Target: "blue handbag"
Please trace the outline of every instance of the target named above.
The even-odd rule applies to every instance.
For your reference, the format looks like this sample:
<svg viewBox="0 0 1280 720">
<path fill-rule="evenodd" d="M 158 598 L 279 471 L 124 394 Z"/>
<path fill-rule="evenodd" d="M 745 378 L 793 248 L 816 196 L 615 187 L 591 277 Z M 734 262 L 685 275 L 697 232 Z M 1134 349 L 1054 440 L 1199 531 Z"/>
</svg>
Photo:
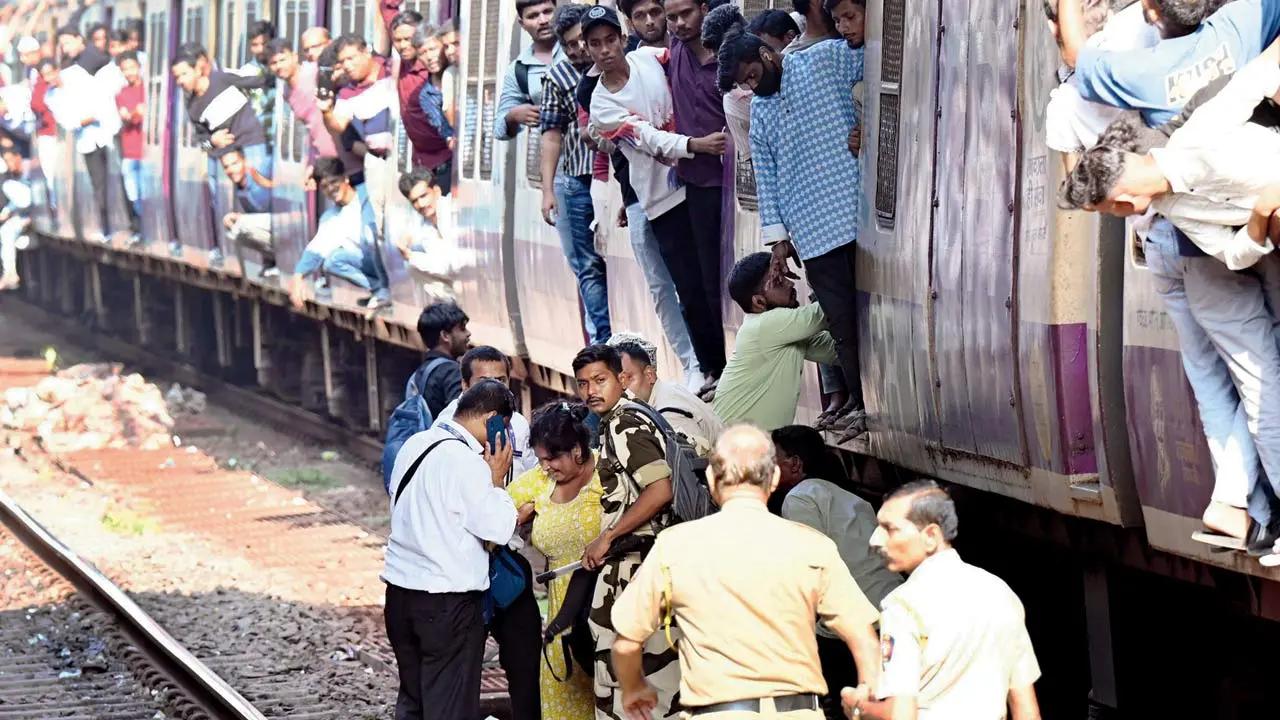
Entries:
<svg viewBox="0 0 1280 720">
<path fill-rule="evenodd" d="M 484 596 L 484 623 L 489 624 L 497 610 L 508 608 L 527 589 L 528 581 L 521 564 L 512 550 L 505 546 L 499 546 L 490 553 L 489 587 Z"/>
</svg>

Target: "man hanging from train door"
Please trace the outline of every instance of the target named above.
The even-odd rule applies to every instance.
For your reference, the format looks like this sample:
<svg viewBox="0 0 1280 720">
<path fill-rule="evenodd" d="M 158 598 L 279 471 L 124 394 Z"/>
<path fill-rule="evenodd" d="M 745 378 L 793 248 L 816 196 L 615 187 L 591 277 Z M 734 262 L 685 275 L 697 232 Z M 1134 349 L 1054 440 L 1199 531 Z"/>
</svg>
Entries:
<svg viewBox="0 0 1280 720">
<path fill-rule="evenodd" d="M 539 121 L 544 78 L 551 66 L 566 58 L 555 35 L 553 21 L 556 4 L 555 0 L 516 0 L 515 6 L 520 25 L 534 42 L 507 67 L 494 119 L 494 136 L 499 140 L 513 140 L 524 127 L 536 127 Z"/>
<path fill-rule="evenodd" d="M 399 57 L 396 79 L 400 110 L 400 120 L 411 145 L 413 167 L 425 167 L 437 174 L 451 174 L 453 152 L 441 128 L 431 121 L 419 100 L 422 90 L 430 81 L 430 72 L 418 50 L 421 43 L 420 30 L 424 20 L 421 14 L 411 10 L 401 11 L 403 0 L 382 0 L 381 7 L 382 18 L 387 25 L 392 44 Z"/>
<path fill-rule="evenodd" d="M 240 147 L 249 166 L 266 179 L 272 179 L 273 160 L 267 145 L 266 132 L 255 112 L 246 91 L 260 86 L 260 78 L 213 70 L 205 47 L 191 41 L 179 47 L 171 62 L 171 71 L 177 85 L 186 93 L 188 118 L 192 124 L 194 138 L 208 152 L 211 166 L 234 145 Z M 218 267 L 223 261 L 222 251 L 216 247 L 209 251 L 210 266 Z M 217 169 L 212 166 L 210 172 L 211 195 L 216 196 L 213 190 Z"/>
<path fill-rule="evenodd" d="M 719 324 L 720 312 L 710 304 L 711 293 L 704 290 L 694 230 L 695 219 L 690 211 L 684 183 L 671 170 L 675 161 L 699 154 L 722 156 L 726 145 L 726 134 L 719 130 L 696 138 L 674 132 L 674 105 L 665 67 L 670 53 L 665 49 L 643 47 L 626 54 L 621 22 L 615 10 L 598 5 L 590 9 L 581 23 L 594 66 L 587 74 L 600 78 L 591 95 L 590 118 L 606 139 L 620 147 L 628 160 L 630 181 L 657 241 L 661 257 L 674 282 L 701 373 L 707 379 L 720 377 L 726 363 L 723 326 Z"/>
<path fill-rule="evenodd" d="M 316 94 L 318 78 L 318 65 L 312 61 L 299 62 L 299 57 L 290 46 L 287 39 L 277 37 L 269 43 L 266 52 L 269 67 L 274 76 L 284 82 L 284 98 L 295 116 L 306 125 L 309 141 L 306 157 L 308 164 L 312 163 L 319 157 L 337 157 L 338 152 L 333 136 L 329 131 L 316 104 Z"/>
<path fill-rule="evenodd" d="M 235 188 L 235 210 L 223 216 L 222 223 L 226 231 L 226 237 L 236 253 L 241 267 L 244 273 L 243 249 L 247 247 L 261 254 L 262 264 L 259 279 L 267 280 L 279 277 L 280 272 L 276 265 L 274 244 L 271 232 L 271 199 L 272 181 L 265 178 L 246 163 L 242 152 L 234 146 L 219 158 L 223 169 Z"/>
<path fill-rule="evenodd" d="M 605 261 L 596 248 L 594 225 L 595 217 L 591 191 L 595 153 L 580 132 L 578 106 L 575 96 L 577 85 L 592 63 L 582 36 L 581 20 L 588 10 L 584 5 L 562 5 L 555 13 L 554 30 L 566 58 L 554 64 L 546 74 L 540 107 L 542 200 L 541 210 L 544 221 L 557 229 L 566 260 L 577 279 L 579 294 L 584 310 L 584 324 L 591 342 L 596 344 L 606 342 L 611 334 Z"/>
<path fill-rule="evenodd" d="M 1280 33 L 1280 0 L 1239 0 L 1229 3 L 1175 3 L 1168 0 L 1143 0 L 1145 18 L 1159 30 L 1164 40 L 1153 48 L 1116 52 L 1086 44 L 1088 34 L 1081 0 L 1058 0 L 1055 30 L 1065 63 L 1075 69 L 1074 83 L 1082 99 L 1137 111 L 1148 126 L 1159 127 L 1173 120 L 1197 91 L 1255 59 Z M 1231 272 L 1222 263 L 1208 257 L 1165 219 L 1156 217 L 1144 241 L 1145 256 L 1178 334 L 1186 373 L 1193 388 L 1207 433 L 1226 444 L 1233 438 L 1249 407 L 1257 407 L 1257 399 L 1232 395 L 1262 386 L 1254 365 L 1248 368 L 1217 349 L 1237 346 L 1241 337 L 1252 337 L 1254 347 L 1266 348 L 1265 342 L 1242 331 L 1271 323 L 1261 283 Z M 1207 528 L 1243 539 L 1251 555 L 1269 554 L 1280 537 L 1280 516 L 1250 467 L 1247 444 L 1244 458 L 1233 458 L 1216 480 L 1229 483 L 1253 482 L 1246 520 L 1219 507 L 1205 519 Z M 1266 470 L 1266 456 L 1280 459 L 1280 447 L 1263 447 L 1254 442 Z M 1224 307 L 1219 298 L 1231 296 L 1231 308 Z M 1230 468 L 1243 468 L 1233 480 Z"/>
<path fill-rule="evenodd" d="M 861 170 L 858 156 L 850 151 L 849 138 L 860 123 L 852 89 L 863 77 L 861 33 L 850 30 L 848 39 L 825 40 L 802 51 L 781 55 L 754 34 L 745 33 L 726 39 L 720 49 L 721 89 L 743 84 L 754 91 L 749 131 L 760 212 L 762 240 L 771 246 L 775 261 L 785 267 L 789 257 L 800 260 L 834 338 L 849 397 L 832 427 L 843 431 L 842 442 L 867 432 L 861 380 L 857 322 L 855 261 L 861 216 Z M 843 0 L 829 3 L 828 8 L 853 3 L 863 10 L 864 0 Z"/>
</svg>

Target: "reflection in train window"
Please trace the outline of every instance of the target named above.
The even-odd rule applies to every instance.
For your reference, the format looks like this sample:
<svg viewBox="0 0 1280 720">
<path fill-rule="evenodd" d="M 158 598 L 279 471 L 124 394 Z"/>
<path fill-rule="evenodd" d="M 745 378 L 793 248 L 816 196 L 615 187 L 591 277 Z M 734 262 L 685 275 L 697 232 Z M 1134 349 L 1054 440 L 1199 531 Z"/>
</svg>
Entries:
<svg viewBox="0 0 1280 720">
<path fill-rule="evenodd" d="M 895 223 L 898 173 L 897 168 L 898 138 L 900 122 L 899 118 L 905 26 L 905 0 L 885 0 L 883 7 L 883 33 L 882 67 L 880 82 L 879 113 L 875 207 L 880 225 L 886 229 L 892 229 Z"/>
<path fill-rule="evenodd" d="M 542 178 L 541 173 L 541 131 L 531 128 L 526 131 L 527 137 L 526 174 L 529 185 L 535 188 L 541 187 Z"/>
</svg>

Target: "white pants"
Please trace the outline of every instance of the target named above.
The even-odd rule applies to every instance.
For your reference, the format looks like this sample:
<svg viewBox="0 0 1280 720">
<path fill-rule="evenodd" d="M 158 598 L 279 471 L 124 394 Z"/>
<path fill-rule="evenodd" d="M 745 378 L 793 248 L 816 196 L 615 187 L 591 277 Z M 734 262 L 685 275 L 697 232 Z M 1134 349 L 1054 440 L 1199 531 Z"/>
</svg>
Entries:
<svg viewBox="0 0 1280 720">
<path fill-rule="evenodd" d="M 1245 406 L 1240 400 L 1233 371 L 1227 360 L 1231 353 L 1220 351 L 1238 344 L 1230 322 L 1224 322 L 1222 317 L 1236 309 L 1236 300 L 1241 306 L 1250 305 L 1249 276 L 1232 272 L 1214 258 L 1180 258 L 1174 238 L 1158 238 L 1154 233 L 1145 246 L 1146 260 L 1168 315 L 1178 334 L 1184 371 L 1195 396 L 1215 473 L 1213 500 L 1237 507 L 1246 507 L 1248 496 L 1258 481 L 1258 453 L 1250 430 Z M 1203 313 L 1215 295 L 1228 294 L 1237 280 L 1244 285 L 1238 298 L 1228 299 L 1226 308 Z M 1254 280 L 1252 296 L 1261 301 L 1261 285 Z M 1220 278 L 1224 283 L 1215 289 L 1214 278 Z M 1243 371 L 1245 366 L 1238 363 L 1234 371 Z M 1256 387 L 1257 383 L 1244 383 Z"/>
<path fill-rule="evenodd" d="M 15 216 L 0 225 L 0 265 L 3 269 L 3 279 L 18 279 L 16 260 L 17 252 L 17 240 L 24 232 L 28 223 L 28 218 Z"/>
</svg>

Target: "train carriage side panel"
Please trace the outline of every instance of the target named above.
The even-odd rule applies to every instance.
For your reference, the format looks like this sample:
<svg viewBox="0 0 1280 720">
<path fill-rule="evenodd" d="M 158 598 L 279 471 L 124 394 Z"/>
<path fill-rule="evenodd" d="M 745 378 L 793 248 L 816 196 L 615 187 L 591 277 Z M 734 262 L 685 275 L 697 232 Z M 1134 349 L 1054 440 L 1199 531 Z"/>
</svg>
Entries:
<svg viewBox="0 0 1280 720">
<path fill-rule="evenodd" d="M 180 104 L 174 96 L 181 92 L 171 80 L 170 53 L 178 39 L 179 27 L 169 21 L 179 13 L 177 2 L 152 2 L 147 4 L 144 20 L 144 40 L 146 44 L 146 67 L 142 68 L 145 83 L 146 111 L 144 122 L 144 136 L 142 192 L 142 238 L 151 253 L 164 253 L 175 238 L 173 218 L 170 213 L 172 166 L 169 161 L 173 145 L 172 125 L 169 120 L 169 111 Z"/>
<path fill-rule="evenodd" d="M 458 301 L 471 318 L 470 327 L 477 342 L 493 345 L 510 354 L 525 354 L 521 325 L 521 305 L 516 290 L 515 264 L 510 211 L 514 186 L 507 182 L 515 162 L 515 148 L 509 143 L 496 142 L 493 136 L 494 116 L 504 71 L 514 57 L 512 33 L 517 31 L 513 17 L 504 11 L 502 0 L 479 0 L 461 4 L 459 19 L 462 42 L 460 61 L 461 94 L 458 100 L 458 139 L 455 155 L 455 182 L 452 202 L 458 228 L 454 288 Z"/>
<path fill-rule="evenodd" d="M 938 83 L 936 62 L 910 62 L 910 58 L 934 58 L 938 41 L 938 4 L 889 0 L 868 7 L 862 119 L 863 137 L 862 168 L 863 188 L 858 261 L 858 285 L 863 306 L 860 316 L 863 384 L 869 418 L 871 454 L 931 475 L 936 473 L 932 451 L 939 436 L 938 413 L 933 396 L 933 371 L 931 363 L 929 245 L 935 196 L 933 185 Z"/>
</svg>

